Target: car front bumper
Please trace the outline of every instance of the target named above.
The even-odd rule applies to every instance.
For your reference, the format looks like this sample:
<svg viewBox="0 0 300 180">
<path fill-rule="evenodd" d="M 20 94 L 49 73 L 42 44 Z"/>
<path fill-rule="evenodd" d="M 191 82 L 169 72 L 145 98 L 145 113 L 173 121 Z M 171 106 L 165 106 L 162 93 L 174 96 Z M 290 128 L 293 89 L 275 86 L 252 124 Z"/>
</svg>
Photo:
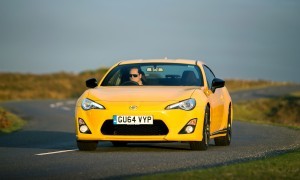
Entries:
<svg viewBox="0 0 300 180">
<path fill-rule="evenodd" d="M 109 141 L 182 141 L 202 141 L 202 136 L 204 113 L 204 107 L 196 106 L 192 111 L 186 111 L 179 109 L 165 110 L 165 103 L 145 103 L 137 105 L 141 108 L 137 110 L 129 110 L 128 108 L 132 103 L 122 102 L 124 103 L 110 103 L 109 105 L 105 105 L 106 109 L 102 110 L 98 109 L 84 110 L 79 106 L 76 107 L 75 119 L 76 129 L 76 136 L 77 140 L 86 140 Z M 114 125 L 113 126 L 112 119 L 114 115 L 121 115 L 140 116 L 151 115 L 154 119 L 154 125 Z M 198 119 L 193 133 L 182 133 L 181 131 L 191 119 Z M 78 120 L 82 118 L 89 129 L 89 133 L 81 133 L 79 130 L 79 125 Z M 160 127 L 153 127 L 155 125 Z M 160 121 L 159 125 L 156 124 Z"/>
</svg>

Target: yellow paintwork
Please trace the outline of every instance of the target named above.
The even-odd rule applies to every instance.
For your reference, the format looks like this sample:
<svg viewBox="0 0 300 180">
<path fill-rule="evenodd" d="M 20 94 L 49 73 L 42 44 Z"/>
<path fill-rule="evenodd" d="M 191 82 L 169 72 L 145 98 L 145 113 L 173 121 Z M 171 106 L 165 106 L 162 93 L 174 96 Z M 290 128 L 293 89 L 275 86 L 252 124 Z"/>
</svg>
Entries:
<svg viewBox="0 0 300 180">
<path fill-rule="evenodd" d="M 227 127 L 228 114 L 229 104 L 231 104 L 231 99 L 226 87 L 216 89 L 215 94 L 208 89 L 205 77 L 204 73 L 204 87 L 190 86 L 115 86 L 99 86 L 93 89 L 86 90 L 77 101 L 75 111 L 76 136 L 78 140 L 125 141 L 202 141 L 202 136 L 205 107 L 209 104 L 210 108 L 210 130 L 211 134 Z M 169 129 L 169 133 L 164 136 L 155 136 L 103 135 L 100 130 L 105 120 L 112 119 L 113 115 L 152 115 L 155 119 L 159 119 L 163 121 Z M 169 105 L 190 98 L 196 99 L 196 107 L 190 111 L 186 111 L 178 109 L 164 110 Z M 196 64 L 195 60 L 176 60 L 163 59 L 159 60 L 138 60 L 122 61 L 113 66 L 109 71 L 119 64 L 124 64 L 157 62 L 170 63 Z M 88 98 L 104 106 L 106 110 L 94 109 L 86 111 L 81 108 L 81 103 L 84 98 Z M 197 123 L 195 131 L 190 134 L 179 134 L 179 132 L 189 121 L 197 117 Z M 92 134 L 84 134 L 79 132 L 78 118 L 84 119 Z M 203 73 L 204 71 L 202 66 L 203 62 L 197 61 L 197 64 Z M 138 106 L 138 110 L 132 110 L 128 108 L 132 105 Z M 212 138 L 226 135 L 224 134 L 219 134 L 210 137 Z M 230 109 L 232 112 L 232 104 Z"/>
</svg>

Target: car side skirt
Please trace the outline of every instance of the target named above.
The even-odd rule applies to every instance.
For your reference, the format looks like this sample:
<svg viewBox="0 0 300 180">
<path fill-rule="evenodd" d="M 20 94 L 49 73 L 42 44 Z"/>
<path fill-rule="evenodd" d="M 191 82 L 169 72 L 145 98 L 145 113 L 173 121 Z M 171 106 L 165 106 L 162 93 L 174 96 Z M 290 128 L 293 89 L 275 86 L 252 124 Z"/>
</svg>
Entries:
<svg viewBox="0 0 300 180">
<path fill-rule="evenodd" d="M 227 128 L 226 128 L 219 130 L 215 132 L 211 133 L 210 137 L 211 135 L 211 139 L 212 138 L 224 136 L 226 136 L 227 130 Z"/>
</svg>

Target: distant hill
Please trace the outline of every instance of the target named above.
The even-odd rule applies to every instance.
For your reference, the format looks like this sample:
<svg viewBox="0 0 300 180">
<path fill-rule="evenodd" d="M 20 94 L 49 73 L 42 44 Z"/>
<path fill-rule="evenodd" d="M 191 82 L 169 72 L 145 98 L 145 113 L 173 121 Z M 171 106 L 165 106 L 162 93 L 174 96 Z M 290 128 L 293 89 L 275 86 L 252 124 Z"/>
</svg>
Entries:
<svg viewBox="0 0 300 180">
<path fill-rule="evenodd" d="M 13 73 L 0 73 L 0 101 L 13 100 L 38 99 L 57 99 L 78 98 L 84 91 L 86 89 L 85 84 L 85 80 L 94 77 L 99 80 L 103 77 L 103 75 L 107 72 L 108 68 L 101 68 L 94 70 L 84 71 L 78 74 L 62 72 L 58 73 L 48 74 L 41 74 L 39 75 L 35 74 Z M 268 86 L 277 85 L 281 85 L 285 83 L 274 82 L 262 80 L 244 80 L 232 79 L 230 80 L 226 80 L 226 87 L 231 91 Z"/>
</svg>

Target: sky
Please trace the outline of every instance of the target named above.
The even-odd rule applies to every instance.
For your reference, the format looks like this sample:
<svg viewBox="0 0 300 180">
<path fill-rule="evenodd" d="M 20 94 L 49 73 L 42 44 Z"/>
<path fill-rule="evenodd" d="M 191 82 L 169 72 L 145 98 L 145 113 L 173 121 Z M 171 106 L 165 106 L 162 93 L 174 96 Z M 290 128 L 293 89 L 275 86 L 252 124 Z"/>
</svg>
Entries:
<svg viewBox="0 0 300 180">
<path fill-rule="evenodd" d="M 200 60 L 205 62 L 219 78 L 261 79 L 277 81 L 300 82 L 299 74 L 300 60 L 300 1 L 296 0 L 195 0 L 0 0 L 0 72 L 14 72 L 44 74 L 63 71 L 76 73 L 87 70 L 91 70 L 103 67 L 109 67 L 121 60 L 134 59 L 155 59 L 164 58 L 175 59 L 179 58 Z"/>
</svg>

